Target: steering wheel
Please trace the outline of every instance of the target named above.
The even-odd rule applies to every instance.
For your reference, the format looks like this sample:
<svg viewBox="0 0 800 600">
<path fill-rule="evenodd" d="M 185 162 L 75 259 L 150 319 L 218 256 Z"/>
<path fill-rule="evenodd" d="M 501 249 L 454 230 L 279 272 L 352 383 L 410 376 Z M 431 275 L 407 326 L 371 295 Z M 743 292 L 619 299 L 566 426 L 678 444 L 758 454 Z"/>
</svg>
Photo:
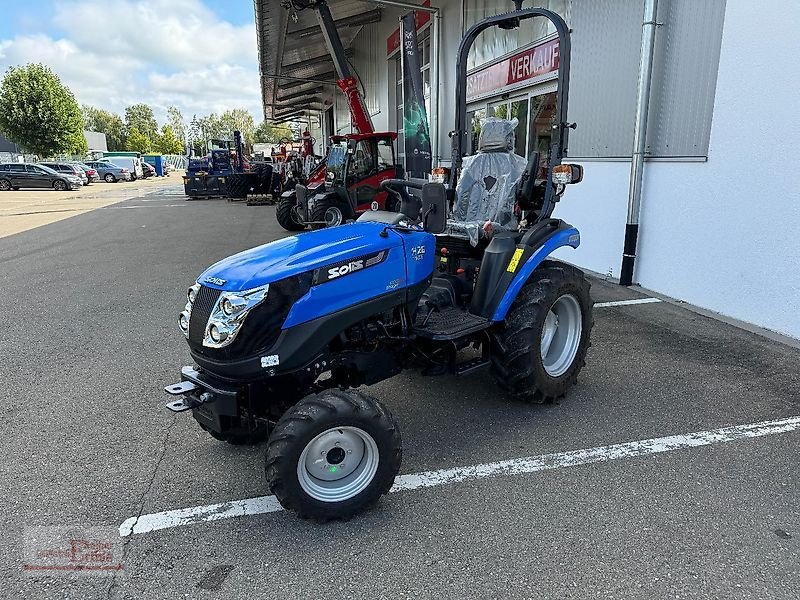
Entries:
<svg viewBox="0 0 800 600">
<path fill-rule="evenodd" d="M 421 208 L 421 203 L 419 200 L 408 193 L 407 188 L 422 189 L 423 184 L 402 179 L 385 179 L 380 184 L 380 189 L 385 191 L 399 202 L 400 206 L 399 212 L 413 219 L 417 219 Z"/>
</svg>

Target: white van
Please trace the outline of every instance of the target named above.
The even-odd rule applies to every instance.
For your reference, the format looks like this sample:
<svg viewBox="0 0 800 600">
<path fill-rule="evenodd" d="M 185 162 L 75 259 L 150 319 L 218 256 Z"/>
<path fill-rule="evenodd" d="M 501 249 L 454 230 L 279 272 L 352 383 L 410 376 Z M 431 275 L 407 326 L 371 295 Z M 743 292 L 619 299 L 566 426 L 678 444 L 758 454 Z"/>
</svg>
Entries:
<svg viewBox="0 0 800 600">
<path fill-rule="evenodd" d="M 114 164 L 121 167 L 127 168 L 131 175 L 132 181 L 143 177 L 142 159 L 136 157 L 118 156 L 111 156 L 109 157 L 103 157 L 100 161 Z"/>
</svg>

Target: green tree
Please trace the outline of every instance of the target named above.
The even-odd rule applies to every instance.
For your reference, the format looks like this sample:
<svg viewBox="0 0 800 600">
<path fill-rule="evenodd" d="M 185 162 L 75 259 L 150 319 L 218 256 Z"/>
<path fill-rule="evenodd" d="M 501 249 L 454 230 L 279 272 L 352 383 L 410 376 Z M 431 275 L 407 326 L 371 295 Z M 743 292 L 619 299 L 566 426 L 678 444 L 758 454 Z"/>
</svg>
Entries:
<svg viewBox="0 0 800 600">
<path fill-rule="evenodd" d="M 71 92 L 50 69 L 41 64 L 28 64 L 20 67 L 12 67 L 7 70 L 0 86 L 0 129 L 9 139 L 41 157 L 52 156 L 58 154 L 86 154 L 88 148 L 83 132 L 83 119 L 80 108 Z"/>
<path fill-rule="evenodd" d="M 129 131 L 127 138 L 127 151 L 138 152 L 143 154 L 150 151 L 152 146 L 151 139 L 147 136 L 139 131 L 137 127 L 132 127 Z"/>
<path fill-rule="evenodd" d="M 199 156 L 204 154 L 204 146 L 205 142 L 202 136 L 202 132 L 200 128 L 200 123 L 196 115 L 193 115 L 187 135 L 187 141 L 195 156 Z"/>
<path fill-rule="evenodd" d="M 162 128 L 162 132 L 156 145 L 156 150 L 162 154 L 172 155 L 183 154 L 184 150 L 183 144 L 175 135 L 170 125 L 164 125 Z"/>
<path fill-rule="evenodd" d="M 145 104 L 139 104 L 131 105 L 125 109 L 125 121 L 129 136 L 132 129 L 136 128 L 139 132 L 150 140 L 156 139 L 158 135 L 158 125 L 153 112 L 152 108 Z"/>
<path fill-rule="evenodd" d="M 253 117 L 246 109 L 238 108 L 225 111 L 220 115 L 219 120 L 225 139 L 232 139 L 233 132 L 237 130 L 241 132 L 243 140 L 247 144 L 252 144 L 254 140 L 255 126 Z"/>
<path fill-rule="evenodd" d="M 284 125 L 273 125 L 264 120 L 256 129 L 254 133 L 254 143 L 268 143 L 275 144 L 279 143 L 282 138 L 294 138 L 294 134 L 291 129 L 290 129 Z"/>
<path fill-rule="evenodd" d="M 185 124 L 183 116 L 180 110 L 174 106 L 169 106 L 167 109 L 168 119 L 168 123 L 177 139 L 183 144 L 187 142 L 187 137 Z"/>
<path fill-rule="evenodd" d="M 82 110 L 84 118 L 84 126 L 86 130 L 100 132 L 105 134 L 108 148 L 109 151 L 121 151 L 125 149 L 126 144 L 125 125 L 122 119 L 119 115 L 94 107 L 87 105 L 83 105 Z"/>
</svg>

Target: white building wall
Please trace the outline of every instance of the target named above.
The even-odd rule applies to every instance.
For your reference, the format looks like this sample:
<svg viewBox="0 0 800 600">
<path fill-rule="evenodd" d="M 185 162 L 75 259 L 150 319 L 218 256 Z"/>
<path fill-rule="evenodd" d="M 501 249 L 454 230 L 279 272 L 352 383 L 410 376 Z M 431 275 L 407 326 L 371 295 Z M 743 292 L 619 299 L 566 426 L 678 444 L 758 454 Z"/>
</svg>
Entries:
<svg viewBox="0 0 800 600">
<path fill-rule="evenodd" d="M 795 0 L 773 0 L 767 12 L 759 4 L 728 0 L 727 5 L 708 163 L 650 163 L 646 165 L 636 278 L 641 285 L 720 313 L 800 339 L 800 175 L 795 163 L 800 141 L 800 120 L 797 115 L 798 87 L 794 74 L 800 45 L 795 28 L 800 21 L 800 9 Z"/>
<path fill-rule="evenodd" d="M 552 215 L 576 226 L 581 233 L 581 243 L 578 249 L 564 248 L 557 251 L 556 257 L 590 270 L 615 278 L 619 278 L 623 247 L 627 209 L 627 198 L 630 168 L 630 161 L 575 161 L 584 166 L 584 180 L 579 184 L 569 186 Z"/>
</svg>

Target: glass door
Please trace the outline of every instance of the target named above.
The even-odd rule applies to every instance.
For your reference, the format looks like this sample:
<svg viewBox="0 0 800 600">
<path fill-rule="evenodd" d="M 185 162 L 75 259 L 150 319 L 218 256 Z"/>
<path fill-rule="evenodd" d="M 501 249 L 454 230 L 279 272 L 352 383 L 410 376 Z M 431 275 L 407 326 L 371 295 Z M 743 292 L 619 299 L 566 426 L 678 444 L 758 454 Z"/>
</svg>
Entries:
<svg viewBox="0 0 800 600">
<path fill-rule="evenodd" d="M 546 177 L 546 173 L 550 163 L 550 154 L 553 130 L 556 116 L 556 92 L 555 91 L 533 96 L 530 100 L 529 137 L 531 145 L 530 152 L 538 151 L 540 155 L 540 170 L 539 178 Z"/>
</svg>

